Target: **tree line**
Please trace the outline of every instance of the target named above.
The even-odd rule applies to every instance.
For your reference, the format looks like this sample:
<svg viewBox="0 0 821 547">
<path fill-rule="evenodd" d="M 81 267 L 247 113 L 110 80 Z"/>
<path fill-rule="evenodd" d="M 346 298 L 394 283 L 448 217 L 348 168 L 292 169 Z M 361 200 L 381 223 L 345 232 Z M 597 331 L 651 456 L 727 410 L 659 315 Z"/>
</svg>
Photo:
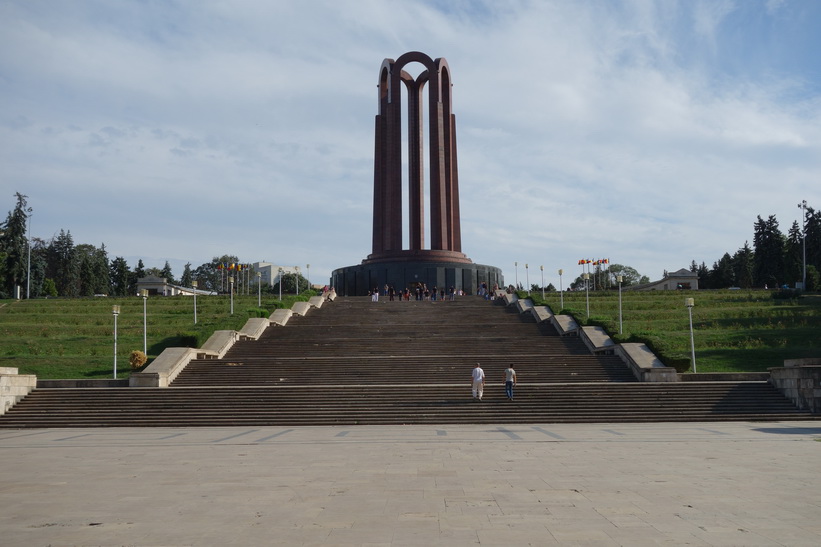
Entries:
<svg viewBox="0 0 821 547">
<path fill-rule="evenodd" d="M 146 267 L 140 258 L 133 270 L 122 256 L 109 258 L 105 245 L 75 244 L 70 231 L 60 230 L 59 234 L 48 240 L 32 237 L 30 249 L 26 223 L 32 210 L 28 207 L 27 196 L 16 193 L 16 204 L 0 227 L 0 298 L 15 297 L 15 287 L 19 287 L 23 298 L 28 293 L 31 298 L 50 297 L 84 297 L 102 294 L 114 296 L 136 295 L 138 279 L 150 276 L 164 278 L 170 283 L 190 288 L 196 279 L 199 290 L 225 292 L 227 284 L 226 277 L 220 266 L 225 263 L 240 263 L 238 257 L 231 255 L 216 257 L 194 269 L 190 263 L 186 264 L 180 278 L 176 279 L 168 262 L 161 268 Z M 253 271 L 241 280 L 237 274 L 237 289 L 244 288 L 257 277 Z M 286 293 L 295 291 L 295 282 L 284 280 L 283 289 Z M 270 291 L 279 287 L 265 287 Z"/>
<path fill-rule="evenodd" d="M 167 279 L 169 283 L 190 287 L 195 280 L 199 289 L 218 292 L 226 291 L 226 274 L 220 265 L 241 262 L 235 255 L 223 255 L 192 269 L 190 262 L 186 264 L 180 278 L 176 280 L 167 260 L 163 268 L 146 268 L 140 259 L 133 270 L 123 257 L 109 258 L 105 245 L 75 244 L 70 232 L 61 229 L 59 234 L 48 240 L 32 237 L 30 248 L 27 225 L 31 211 L 26 196 L 17 192 L 16 204 L 0 227 L 0 298 L 15 297 L 15 287 L 20 287 L 22 294 L 35 298 L 49 296 L 80 297 L 101 294 L 116 296 L 135 295 L 137 279 L 152 275 Z M 806 290 L 821 290 L 821 213 L 808 206 L 803 208 L 806 239 L 801 225 L 795 220 L 786 234 L 782 233 L 774 214 L 764 219 L 759 215 L 755 221 L 752 248 L 748 241 L 731 255 L 728 251 L 710 267 L 692 260 L 690 270 L 698 274 L 700 288 L 709 289 L 795 286 L 804 276 L 804 246 L 806 242 Z M 595 289 L 617 287 L 616 275 L 622 275 L 622 286 L 629 286 L 649 282 L 648 278 L 629 266 L 611 264 L 606 270 L 598 267 L 591 274 Z M 298 280 L 301 292 L 307 289 L 307 280 L 287 276 L 282 279 L 284 293 L 294 292 Z M 584 281 L 579 277 L 569 283 L 570 288 L 583 287 Z M 264 290 L 276 293 L 280 289 L 277 283 L 272 287 L 266 285 Z M 255 272 L 251 272 L 250 279 L 255 279 Z"/>
</svg>

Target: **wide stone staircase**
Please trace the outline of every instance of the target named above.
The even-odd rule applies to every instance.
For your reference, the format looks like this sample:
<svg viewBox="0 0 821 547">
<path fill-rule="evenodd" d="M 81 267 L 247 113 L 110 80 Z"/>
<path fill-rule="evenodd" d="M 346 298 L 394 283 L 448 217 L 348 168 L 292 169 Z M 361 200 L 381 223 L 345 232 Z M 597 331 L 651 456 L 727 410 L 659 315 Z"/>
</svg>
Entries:
<svg viewBox="0 0 821 547">
<path fill-rule="evenodd" d="M 193 360 L 168 388 L 110 388 L 36 389 L 0 419 L 0 427 L 193 426 L 268 426 L 390 424 L 617 422 L 819 419 L 808 412 L 800 411 L 767 382 L 721 382 L 639 383 L 617 356 L 591 355 L 579 338 L 561 336 L 546 322 L 537 324 L 531 315 L 476 297 L 462 297 L 452 302 L 372 302 L 367 298 L 341 298 L 301 317 L 296 315 L 284 326 L 270 326 L 259 340 L 240 341 L 221 359 Z M 483 402 L 473 401 L 470 391 L 470 372 L 478 361 L 488 376 Z M 503 371 L 512 362 L 520 378 L 513 402 L 504 396 Z"/>
</svg>

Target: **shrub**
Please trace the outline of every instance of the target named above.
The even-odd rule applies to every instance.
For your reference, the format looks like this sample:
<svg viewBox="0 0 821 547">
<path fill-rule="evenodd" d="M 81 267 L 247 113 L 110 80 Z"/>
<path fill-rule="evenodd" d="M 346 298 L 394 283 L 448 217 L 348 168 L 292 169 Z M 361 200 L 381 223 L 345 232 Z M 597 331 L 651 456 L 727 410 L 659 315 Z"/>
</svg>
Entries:
<svg viewBox="0 0 821 547">
<path fill-rule="evenodd" d="M 148 359 L 145 353 L 139 350 L 135 350 L 130 353 L 129 359 L 129 363 L 132 369 L 138 369 L 145 365 Z"/>
<path fill-rule="evenodd" d="M 267 309 L 257 308 L 249 308 L 246 310 L 250 317 L 259 318 L 267 318 L 270 314 Z"/>
<path fill-rule="evenodd" d="M 772 298 L 782 300 L 790 300 L 798 298 L 802 295 L 801 289 L 793 289 L 785 288 L 779 290 L 772 293 Z"/>
</svg>

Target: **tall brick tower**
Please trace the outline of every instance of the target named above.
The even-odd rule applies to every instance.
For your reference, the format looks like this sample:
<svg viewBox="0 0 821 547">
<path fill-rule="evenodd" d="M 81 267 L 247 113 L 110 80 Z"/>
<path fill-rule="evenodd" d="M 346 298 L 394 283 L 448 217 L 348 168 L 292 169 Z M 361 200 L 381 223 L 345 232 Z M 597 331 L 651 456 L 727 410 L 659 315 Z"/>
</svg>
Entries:
<svg viewBox="0 0 821 547">
<path fill-rule="evenodd" d="M 421 282 L 431 287 L 452 287 L 474 294 L 481 282 L 503 285 L 500 270 L 494 267 L 474 264 L 461 250 L 461 237 L 455 119 L 452 109 L 451 71 L 445 58 L 432 59 L 424 53 L 408 52 L 396 59 L 385 59 L 380 66 L 378 84 L 378 111 L 375 122 L 374 192 L 372 253 L 359 265 L 338 269 L 332 273 L 331 283 L 340 294 L 361 295 L 374 288 L 393 284 L 398 291 Z M 407 222 L 408 248 L 404 248 L 402 157 L 407 158 L 407 208 L 409 215 Z M 430 248 L 425 248 L 425 174 L 429 182 L 430 228 Z M 407 150 L 403 150 L 402 131 L 403 106 L 407 109 Z M 425 170 L 424 107 L 428 108 L 427 155 L 429 167 Z M 411 63 L 421 63 L 423 71 L 414 79 L 404 68 Z M 402 104 L 402 86 L 406 89 L 407 105 Z"/>
</svg>

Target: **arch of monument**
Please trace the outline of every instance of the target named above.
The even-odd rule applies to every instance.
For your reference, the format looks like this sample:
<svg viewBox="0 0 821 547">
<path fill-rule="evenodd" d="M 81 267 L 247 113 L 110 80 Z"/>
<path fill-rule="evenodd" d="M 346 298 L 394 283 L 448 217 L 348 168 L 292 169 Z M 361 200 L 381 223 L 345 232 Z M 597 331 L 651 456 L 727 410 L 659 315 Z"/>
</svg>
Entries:
<svg viewBox="0 0 821 547">
<path fill-rule="evenodd" d="M 332 273 L 331 284 L 343 295 L 363 295 L 373 288 L 392 284 L 398 291 L 420 282 L 439 287 L 451 287 L 474 294 L 481 282 L 503 286 L 500 269 L 494 267 L 475 264 L 462 252 L 460 219 L 455 117 L 452 108 L 452 87 L 450 67 L 444 58 L 432 59 L 422 52 L 408 52 L 396 59 L 385 59 L 380 66 L 378 80 L 378 112 L 375 119 L 373 222 L 372 251 L 361 264 L 338 269 Z M 403 189 L 402 162 L 407 157 L 408 217 L 407 222 L 408 248 L 404 248 Z M 425 248 L 425 173 L 429 176 L 430 234 L 429 248 Z M 406 88 L 407 149 L 403 151 L 402 132 L 402 86 Z M 428 170 L 425 169 L 424 106 L 428 108 Z M 411 63 L 420 63 L 424 70 L 414 79 L 404 68 Z"/>
</svg>

